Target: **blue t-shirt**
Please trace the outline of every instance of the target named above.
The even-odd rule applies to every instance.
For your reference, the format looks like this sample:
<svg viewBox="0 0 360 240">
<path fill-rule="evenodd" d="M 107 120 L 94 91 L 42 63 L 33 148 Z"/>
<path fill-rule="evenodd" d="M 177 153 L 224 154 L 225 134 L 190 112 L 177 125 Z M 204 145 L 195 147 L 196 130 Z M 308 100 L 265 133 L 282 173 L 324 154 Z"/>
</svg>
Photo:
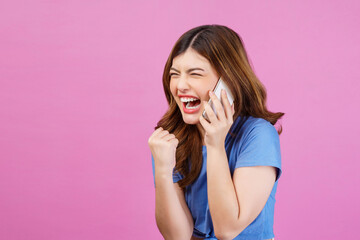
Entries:
<svg viewBox="0 0 360 240">
<path fill-rule="evenodd" d="M 273 166 L 277 168 L 277 175 L 275 183 L 265 206 L 255 220 L 236 237 L 233 239 L 240 240 L 261 240 L 274 238 L 273 228 L 274 218 L 275 195 L 279 178 L 282 172 L 281 167 L 281 158 L 279 136 L 274 126 L 269 122 L 261 118 L 255 118 L 251 116 L 245 117 L 240 116 L 234 122 L 225 140 L 225 147 L 229 163 L 229 167 L 232 177 L 234 172 L 235 168 L 250 166 Z M 202 152 L 203 154 L 203 160 L 202 169 L 197 179 L 190 185 L 186 186 L 185 199 L 194 220 L 194 229 L 193 236 L 201 238 L 212 239 L 216 239 L 209 209 L 207 194 L 207 186 L 206 163 L 207 157 L 206 146 L 203 146 Z M 174 183 L 184 178 L 181 174 L 174 171 L 173 176 Z M 153 156 L 151 156 L 153 169 L 154 183 L 155 185 L 155 168 Z M 230 132 L 236 134 L 236 136 L 230 136 Z"/>
</svg>

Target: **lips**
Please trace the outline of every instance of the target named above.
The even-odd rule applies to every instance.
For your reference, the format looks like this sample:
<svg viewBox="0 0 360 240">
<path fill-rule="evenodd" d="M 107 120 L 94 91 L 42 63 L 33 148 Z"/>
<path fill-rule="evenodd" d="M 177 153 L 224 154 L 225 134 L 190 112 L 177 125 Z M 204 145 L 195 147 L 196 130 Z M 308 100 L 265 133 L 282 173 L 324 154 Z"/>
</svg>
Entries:
<svg viewBox="0 0 360 240">
<path fill-rule="evenodd" d="M 183 112 L 187 114 L 192 114 L 197 113 L 200 109 L 201 105 L 201 101 L 200 98 L 197 97 L 192 95 L 180 95 L 182 94 L 178 95 L 178 96 L 182 104 Z M 200 102 L 196 105 L 194 105 L 198 102 Z"/>
<path fill-rule="evenodd" d="M 188 98 L 193 98 L 200 99 L 198 97 L 190 95 L 178 95 L 179 98 L 185 97 Z"/>
<path fill-rule="evenodd" d="M 200 109 L 201 105 L 201 101 L 198 105 L 190 107 L 189 105 L 192 103 L 186 102 L 182 102 L 183 110 L 184 113 L 191 114 L 197 113 Z M 186 107 L 187 106 L 189 107 Z"/>
</svg>

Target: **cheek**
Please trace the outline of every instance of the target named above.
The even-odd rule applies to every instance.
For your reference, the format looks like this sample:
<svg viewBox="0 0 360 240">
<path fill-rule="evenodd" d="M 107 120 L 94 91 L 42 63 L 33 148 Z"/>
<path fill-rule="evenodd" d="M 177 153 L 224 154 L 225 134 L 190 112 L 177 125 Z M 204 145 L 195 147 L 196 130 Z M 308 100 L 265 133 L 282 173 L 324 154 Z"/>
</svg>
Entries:
<svg viewBox="0 0 360 240">
<path fill-rule="evenodd" d="M 175 96 L 177 91 L 176 86 L 177 86 L 176 81 L 172 80 L 170 82 L 170 90 L 173 96 Z"/>
<path fill-rule="evenodd" d="M 210 96 L 209 95 L 209 91 L 213 89 L 210 87 L 205 87 L 207 88 L 203 88 L 199 93 L 202 100 L 209 100 Z"/>
</svg>

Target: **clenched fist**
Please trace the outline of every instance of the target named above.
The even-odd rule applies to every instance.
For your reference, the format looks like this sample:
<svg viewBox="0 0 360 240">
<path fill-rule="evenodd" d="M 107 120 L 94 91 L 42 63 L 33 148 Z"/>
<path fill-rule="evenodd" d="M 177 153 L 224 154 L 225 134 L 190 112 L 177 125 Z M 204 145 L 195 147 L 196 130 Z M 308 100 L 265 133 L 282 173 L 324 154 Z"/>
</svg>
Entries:
<svg viewBox="0 0 360 240">
<path fill-rule="evenodd" d="M 170 134 L 167 130 L 165 130 L 161 127 L 153 132 L 148 141 L 149 146 L 154 159 L 156 172 L 172 173 L 174 167 L 176 163 L 176 149 L 179 142 L 177 138 L 176 138 L 174 134 Z"/>
</svg>

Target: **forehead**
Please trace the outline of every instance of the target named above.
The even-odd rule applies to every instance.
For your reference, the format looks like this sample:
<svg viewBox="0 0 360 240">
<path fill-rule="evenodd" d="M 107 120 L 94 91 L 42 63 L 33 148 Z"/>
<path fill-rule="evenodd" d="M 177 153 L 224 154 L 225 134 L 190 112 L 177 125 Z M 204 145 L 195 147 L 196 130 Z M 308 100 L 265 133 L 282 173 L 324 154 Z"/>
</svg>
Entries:
<svg viewBox="0 0 360 240">
<path fill-rule="evenodd" d="M 198 67 L 209 68 L 210 66 L 210 62 L 204 57 L 198 53 L 194 50 L 190 48 L 183 53 L 175 57 L 172 62 L 172 67 L 179 69 L 180 68 L 189 68 Z"/>
</svg>

